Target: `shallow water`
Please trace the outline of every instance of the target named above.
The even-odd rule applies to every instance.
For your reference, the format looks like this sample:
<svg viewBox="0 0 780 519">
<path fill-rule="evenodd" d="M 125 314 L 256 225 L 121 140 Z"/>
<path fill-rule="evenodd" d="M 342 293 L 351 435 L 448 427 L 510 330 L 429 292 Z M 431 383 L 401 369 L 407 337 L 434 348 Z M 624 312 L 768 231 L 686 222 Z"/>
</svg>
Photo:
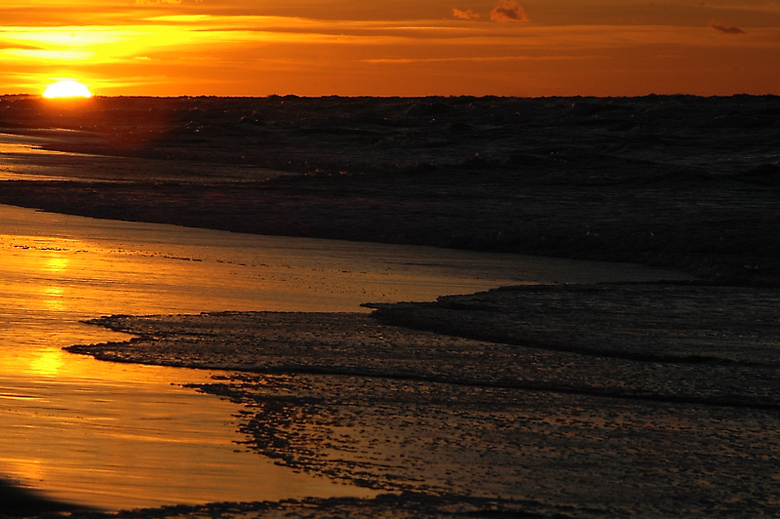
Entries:
<svg viewBox="0 0 780 519">
<path fill-rule="evenodd" d="M 0 300 L 0 428 L 0 472 L 26 485 L 39 488 L 56 497 L 108 509 L 226 500 L 239 501 L 338 495 L 365 495 L 367 491 L 292 472 L 230 443 L 239 440 L 231 414 L 237 410 L 232 404 L 179 387 L 182 383 L 206 380 L 210 372 L 107 363 L 61 351 L 65 345 L 125 338 L 78 321 L 108 314 L 190 313 L 230 310 L 319 311 L 364 311 L 360 303 L 407 300 L 433 300 L 437 295 L 475 292 L 500 285 L 543 282 L 590 282 L 619 279 L 646 280 L 680 276 L 635 266 L 449 251 L 436 249 L 245 235 L 164 225 L 131 223 L 65 216 L 0 205 L 0 276 L 4 285 Z"/>
</svg>

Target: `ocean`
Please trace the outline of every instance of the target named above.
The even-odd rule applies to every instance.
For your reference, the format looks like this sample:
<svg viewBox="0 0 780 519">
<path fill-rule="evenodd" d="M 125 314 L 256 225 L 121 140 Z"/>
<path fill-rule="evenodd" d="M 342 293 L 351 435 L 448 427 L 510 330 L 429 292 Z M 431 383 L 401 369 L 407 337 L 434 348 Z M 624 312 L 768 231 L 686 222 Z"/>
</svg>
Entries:
<svg viewBox="0 0 780 519">
<path fill-rule="evenodd" d="M 780 98 L 663 96 L 635 98 L 330 98 L 102 97 L 62 103 L 29 96 L 0 97 L 0 203 L 64 214 L 165 226 L 168 237 L 140 245 L 113 229 L 110 247 L 88 241 L 50 247 L 45 240 L 69 238 L 54 225 L 4 238 L 2 250 L 19 263 L 5 266 L 17 287 L 28 283 L 29 256 L 44 259 L 45 279 L 72 274 L 71 284 L 90 283 L 89 265 L 81 258 L 99 253 L 107 280 L 123 261 L 161 262 L 176 275 L 149 275 L 163 284 L 180 276 L 187 316 L 99 317 L 93 323 L 141 337 L 129 344 L 82 345 L 73 351 L 109 359 L 231 371 L 215 381 L 194 383 L 200 391 L 229 398 L 238 409 L 237 428 L 249 449 L 285 468 L 376 491 L 394 492 L 396 497 L 335 505 L 321 501 L 279 505 L 303 516 L 313 508 L 323 517 L 356 507 L 364 514 L 420 505 L 432 516 L 469 513 L 580 517 L 751 517 L 777 514 L 778 380 L 780 361 Z M 232 292 L 249 294 L 223 314 L 199 314 L 196 308 L 218 301 L 186 279 L 207 279 L 211 268 L 224 274 L 212 288 L 228 301 Z M 340 290 L 325 274 L 350 278 L 350 306 L 365 293 L 369 309 L 323 313 L 316 306 Z M 315 239 L 295 260 L 265 258 L 267 236 Z M 46 297 L 30 296 L 30 319 L 79 301 L 45 289 Z M 422 287 L 432 301 L 400 302 L 410 279 L 431 269 L 440 274 Z M 232 245 L 211 248 L 177 226 L 214 230 Z M 238 311 L 268 288 L 281 291 L 260 313 Z M 130 293 L 143 285 L 143 269 L 134 268 L 135 278 L 121 287 Z M 284 306 L 291 285 L 307 307 Z M 226 507 L 207 512 L 224 519 L 245 509 Z M 490 283 L 527 285 L 476 293 Z M 181 510 L 146 512 L 151 519 L 185 512 Z M 236 252 L 254 242 L 249 261 Z M 536 255 L 535 267 L 521 261 L 519 254 Z M 135 313 L 123 311 L 117 298 L 108 313 Z M 157 313 L 166 301 L 152 295 Z M 90 309 L 100 309 L 100 296 L 93 296 Z"/>
<path fill-rule="evenodd" d="M 637 262 L 674 268 L 726 284 L 778 285 L 780 248 L 780 150 L 780 98 L 744 96 L 709 98 L 685 96 L 653 96 L 638 98 L 301 98 L 292 96 L 260 98 L 97 98 L 69 103 L 54 103 L 33 97 L 11 96 L 0 98 L 0 130 L 23 137 L 49 153 L 24 157 L 24 167 L 13 168 L 14 153 L 5 153 L 4 179 L 0 201 L 74 214 L 160 222 L 256 233 L 320 237 Z M 72 181 L 29 185 L 45 178 Z"/>
</svg>

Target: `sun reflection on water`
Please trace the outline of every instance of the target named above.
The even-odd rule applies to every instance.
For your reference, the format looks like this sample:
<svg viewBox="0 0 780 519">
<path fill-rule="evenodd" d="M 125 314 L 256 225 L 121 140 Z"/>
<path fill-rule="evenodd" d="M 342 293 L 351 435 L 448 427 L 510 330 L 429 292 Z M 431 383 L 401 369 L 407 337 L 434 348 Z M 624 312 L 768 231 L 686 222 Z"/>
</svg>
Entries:
<svg viewBox="0 0 780 519">
<path fill-rule="evenodd" d="M 43 260 L 44 264 L 44 269 L 49 272 L 53 272 L 58 273 L 67 270 L 69 262 L 68 258 L 63 255 L 57 255 L 48 257 Z"/>
<path fill-rule="evenodd" d="M 58 374 L 64 363 L 63 352 L 58 350 L 43 350 L 45 351 L 37 352 L 30 360 L 29 367 L 29 371 L 35 375 L 51 377 Z"/>
<path fill-rule="evenodd" d="M 440 295 L 475 292 L 502 285 L 556 279 L 566 283 L 569 272 L 581 283 L 611 279 L 620 268 L 612 264 L 592 268 L 589 280 L 563 260 L 520 261 L 513 255 L 490 255 L 432 249 L 244 235 L 148 224 L 99 221 L 0 206 L 0 280 L 0 396 L 12 405 L 0 405 L 0 470 L 57 493 L 58 497 L 106 507 L 132 507 L 210 500 L 265 500 L 312 496 L 356 495 L 356 489 L 290 472 L 256 456 L 235 454 L 236 426 L 228 421 L 237 409 L 230 403 L 200 395 L 179 385 L 211 381 L 207 372 L 104 362 L 60 351 L 63 346 L 128 338 L 79 321 L 111 314 L 193 313 L 236 310 L 359 312 L 363 302 L 429 301 Z"/>
<path fill-rule="evenodd" d="M 64 291 L 62 287 L 58 286 L 48 286 L 42 288 L 42 292 L 41 305 L 43 309 L 54 311 L 61 311 L 67 308 L 64 296 Z"/>
<path fill-rule="evenodd" d="M 316 481 L 305 474 L 294 474 L 255 455 L 234 452 L 235 424 L 230 423 L 233 405 L 170 385 L 209 380 L 209 373 L 101 362 L 61 351 L 62 346 L 128 338 L 78 321 L 114 313 L 144 314 L 234 310 L 358 310 L 361 302 L 399 297 L 394 291 L 424 290 L 426 298 L 443 290 L 437 279 L 415 285 L 405 272 L 398 272 L 391 286 L 386 267 L 355 266 L 345 275 L 345 263 L 368 257 L 350 250 L 332 257 L 315 258 L 318 242 L 281 252 L 274 240 L 142 224 L 104 224 L 112 229 L 109 236 L 88 238 L 101 225 L 92 220 L 14 210 L 6 214 L 0 206 L 0 217 L 6 224 L 0 238 L 0 276 L 4 281 L 4 292 L 0 296 L 0 319 L 7 315 L 7 323 L 0 323 L 0 387 L 16 387 L 13 405 L 0 407 L 0 468 L 10 476 L 44 488 L 57 497 L 110 508 L 222 500 L 281 499 L 291 497 L 368 494 L 327 481 Z M 76 231 L 62 225 L 65 220 L 84 226 Z M 14 214 L 21 214 L 16 223 L 20 230 L 11 235 Z M 376 257 L 388 258 L 383 249 Z"/>
<path fill-rule="evenodd" d="M 2 462 L 3 470 L 10 472 L 16 476 L 14 477 L 22 482 L 28 482 L 41 481 L 46 479 L 47 473 L 45 465 L 38 460 L 7 457 L 0 457 L 0 462 Z"/>
</svg>

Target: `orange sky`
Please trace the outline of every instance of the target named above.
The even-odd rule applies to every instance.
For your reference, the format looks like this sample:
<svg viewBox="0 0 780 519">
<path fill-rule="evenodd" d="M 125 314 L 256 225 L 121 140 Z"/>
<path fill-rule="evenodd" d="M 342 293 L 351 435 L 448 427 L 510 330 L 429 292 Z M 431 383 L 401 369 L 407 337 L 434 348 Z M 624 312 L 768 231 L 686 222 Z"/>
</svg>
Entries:
<svg viewBox="0 0 780 519">
<path fill-rule="evenodd" d="M 780 0 L 428 0 L 160 0 L 3 0 L 0 11 L 0 94 L 41 93 L 48 84 L 63 78 L 84 81 L 96 95 L 268 95 L 272 94 L 323 95 L 588 95 L 607 96 L 686 93 L 703 95 L 780 94 Z"/>
</svg>

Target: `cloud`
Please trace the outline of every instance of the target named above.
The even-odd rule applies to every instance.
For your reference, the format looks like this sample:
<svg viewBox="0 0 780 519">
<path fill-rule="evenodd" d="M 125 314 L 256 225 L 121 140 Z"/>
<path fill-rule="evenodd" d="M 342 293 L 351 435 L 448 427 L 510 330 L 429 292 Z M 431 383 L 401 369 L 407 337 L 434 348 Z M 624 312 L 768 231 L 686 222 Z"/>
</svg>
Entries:
<svg viewBox="0 0 780 519">
<path fill-rule="evenodd" d="M 174 5 L 181 4 L 182 0 L 136 0 L 136 5 L 142 5 L 146 6 L 157 5 Z"/>
<path fill-rule="evenodd" d="M 735 26 L 724 25 L 716 20 L 711 20 L 709 24 L 710 27 L 722 33 L 735 35 L 740 34 L 746 34 L 743 30 Z"/>
<path fill-rule="evenodd" d="M 474 19 L 480 19 L 480 14 L 476 12 L 471 9 L 468 9 L 464 11 L 457 8 L 452 8 L 453 15 L 457 18 L 469 20 Z"/>
<path fill-rule="evenodd" d="M 499 22 L 527 22 L 529 19 L 524 9 L 515 2 L 510 0 L 504 0 L 503 3 L 495 7 L 491 12 L 491 20 Z"/>
</svg>

